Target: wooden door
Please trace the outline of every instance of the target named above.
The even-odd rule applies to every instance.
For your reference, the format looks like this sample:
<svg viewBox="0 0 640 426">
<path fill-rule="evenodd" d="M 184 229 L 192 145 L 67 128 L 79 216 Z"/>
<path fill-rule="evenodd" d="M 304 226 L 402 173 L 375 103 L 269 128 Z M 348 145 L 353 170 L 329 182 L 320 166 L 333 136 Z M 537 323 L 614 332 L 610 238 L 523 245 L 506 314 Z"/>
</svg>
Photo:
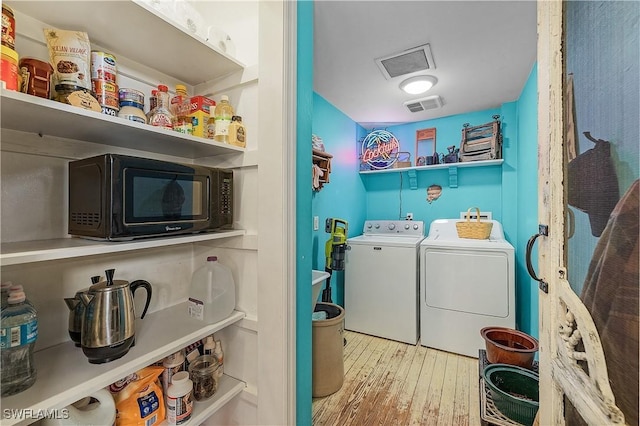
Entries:
<svg viewBox="0 0 640 426">
<path fill-rule="evenodd" d="M 609 293 L 610 298 L 595 305 L 587 288 L 577 292 L 571 282 L 577 274 L 572 274 L 569 252 L 575 243 L 571 238 L 576 231 L 575 211 L 587 218 L 586 213 L 568 205 L 574 191 L 586 191 L 590 185 L 576 186 L 577 175 L 573 172 L 580 152 L 575 150 L 576 136 L 585 144 L 585 139 L 609 143 L 585 132 L 588 126 L 576 119 L 566 60 L 573 45 L 566 43 L 566 3 L 559 1 L 539 1 L 538 6 L 538 50 L 539 214 L 540 232 L 528 242 L 529 255 L 537 238 L 538 244 L 538 270 L 537 274 L 528 258 L 527 265 L 530 273 L 540 281 L 539 305 L 540 353 L 540 405 L 538 420 L 541 425 L 585 424 L 593 425 L 638 424 L 638 351 L 637 347 L 638 335 L 638 163 L 618 158 L 613 169 L 619 188 L 610 188 L 601 195 L 616 194 L 610 215 L 597 218 L 592 209 L 587 224 L 598 238 L 590 261 L 588 278 L 593 279 L 593 273 L 601 272 L 599 286 L 622 286 L 625 281 L 632 283 L 622 297 L 627 309 L 624 326 L 612 329 L 598 319 L 604 315 L 598 310 L 605 309 L 605 321 L 614 318 L 613 305 L 620 296 L 619 288 Z M 616 232 L 629 236 L 628 258 L 614 268 L 622 276 L 613 276 L 606 273 L 605 243 L 613 240 Z M 633 6 L 626 12 L 635 13 L 635 52 L 631 51 L 633 67 L 620 67 L 625 72 L 632 70 L 630 77 L 636 81 L 629 105 L 638 100 L 637 31 L 637 8 Z M 607 19 L 609 7 L 625 7 L 623 2 L 605 2 L 599 5 L 602 19 Z M 598 164 L 591 169 L 594 185 L 601 181 L 598 176 L 602 167 Z M 625 140 L 610 143 L 611 149 L 619 150 Z M 611 349 L 611 341 L 620 347 L 630 344 L 618 353 Z M 630 171 L 621 169 L 620 164 L 630 165 Z M 631 214 L 625 216 L 623 209 L 630 207 Z M 617 118 L 623 127 L 624 114 Z M 638 132 L 635 126 L 635 140 L 638 144 Z M 598 67 L 597 59 L 589 66 Z M 581 207 L 588 213 L 590 208 Z M 636 108 L 634 120 L 638 117 Z"/>
</svg>

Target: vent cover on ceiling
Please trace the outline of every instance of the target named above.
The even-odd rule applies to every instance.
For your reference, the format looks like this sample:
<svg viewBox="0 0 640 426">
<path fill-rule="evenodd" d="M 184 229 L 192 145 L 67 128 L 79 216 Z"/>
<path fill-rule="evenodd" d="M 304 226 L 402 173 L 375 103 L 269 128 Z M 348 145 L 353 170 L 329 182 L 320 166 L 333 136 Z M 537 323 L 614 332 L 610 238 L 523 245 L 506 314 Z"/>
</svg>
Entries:
<svg viewBox="0 0 640 426">
<path fill-rule="evenodd" d="M 441 108 L 443 104 L 441 97 L 436 95 L 426 97 L 405 102 L 403 104 L 409 111 L 414 113 L 423 111 L 433 109 Z"/>
<path fill-rule="evenodd" d="M 375 62 L 386 79 L 392 79 L 392 78 L 422 71 L 435 69 L 435 66 L 429 44 L 425 44 L 402 52 L 375 59 Z"/>
</svg>

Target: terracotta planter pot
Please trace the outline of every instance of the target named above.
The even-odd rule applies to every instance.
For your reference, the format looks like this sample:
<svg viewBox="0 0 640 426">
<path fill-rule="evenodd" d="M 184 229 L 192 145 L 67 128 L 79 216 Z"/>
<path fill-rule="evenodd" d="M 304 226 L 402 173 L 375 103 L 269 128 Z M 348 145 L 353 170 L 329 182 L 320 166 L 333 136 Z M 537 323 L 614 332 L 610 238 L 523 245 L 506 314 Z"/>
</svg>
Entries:
<svg viewBox="0 0 640 426">
<path fill-rule="evenodd" d="M 532 368 L 535 355 L 539 348 L 537 340 L 531 336 L 518 330 L 501 327 L 486 327 L 481 330 L 481 335 L 484 339 L 486 343 L 486 351 L 487 359 L 491 364 L 500 363 L 514 365 L 529 369 Z"/>
</svg>

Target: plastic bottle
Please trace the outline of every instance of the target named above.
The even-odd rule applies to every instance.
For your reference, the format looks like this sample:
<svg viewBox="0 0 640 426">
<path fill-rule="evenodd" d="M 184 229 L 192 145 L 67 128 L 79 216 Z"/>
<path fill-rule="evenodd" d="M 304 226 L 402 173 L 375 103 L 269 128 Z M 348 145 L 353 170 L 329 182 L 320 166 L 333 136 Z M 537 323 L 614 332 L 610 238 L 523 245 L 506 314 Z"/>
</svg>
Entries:
<svg viewBox="0 0 640 426">
<path fill-rule="evenodd" d="M 230 103 L 227 95 L 222 95 L 220 103 L 217 103 L 214 111 L 215 125 L 215 133 L 214 140 L 221 142 L 228 143 L 228 139 L 229 125 L 234 114 L 234 111 Z"/>
<path fill-rule="evenodd" d="M 164 85 L 159 85 L 157 95 L 157 105 L 156 107 L 150 116 L 149 121 L 150 125 L 167 129 L 173 129 L 173 124 L 174 118 L 169 107 L 170 105 L 169 100 L 168 87 Z"/>
<path fill-rule="evenodd" d="M 191 417 L 193 406 L 193 382 L 189 379 L 189 372 L 183 371 L 177 373 L 172 377 L 170 386 L 167 391 L 167 422 L 171 425 L 180 425 L 186 423 Z"/>
<path fill-rule="evenodd" d="M 218 340 L 215 343 L 215 348 L 213 354 L 220 366 L 219 367 L 217 371 L 216 369 L 217 378 L 220 379 L 223 374 L 223 369 L 224 355 L 221 342 L 222 341 Z"/>
<path fill-rule="evenodd" d="M 189 296 L 188 307 L 190 316 L 204 321 L 207 323 L 214 323 L 222 320 L 229 316 L 235 308 L 235 284 L 230 269 L 217 261 L 217 256 L 207 257 L 207 263 L 193 273 Z"/>
<path fill-rule="evenodd" d="M 36 371 L 34 363 L 33 352 L 38 333 L 37 313 L 34 307 L 25 303 L 26 297 L 24 292 L 10 292 L 7 308 L 2 309 L 1 318 L 2 333 L 0 337 L 1 371 L 1 396 L 3 397 L 16 394 L 25 390 L 32 386 L 36 380 Z"/>
<path fill-rule="evenodd" d="M 10 281 L 8 281 L 1 284 L 1 294 L 0 298 L 1 302 L 1 308 L 3 309 L 8 305 L 7 301 L 9 294 L 9 288 L 14 284 Z"/>
<path fill-rule="evenodd" d="M 192 119 L 189 115 L 190 111 L 190 104 L 188 95 L 186 90 L 186 86 L 182 85 L 176 85 L 176 95 L 171 98 L 170 109 L 174 117 L 173 129 L 181 133 L 193 135 L 193 126 Z"/>
<path fill-rule="evenodd" d="M 163 391 L 166 393 L 171 383 L 173 376 L 179 372 L 184 370 L 185 355 L 182 350 L 168 356 L 164 359 L 163 364 L 164 370 L 162 374 L 162 379 Z"/>
<path fill-rule="evenodd" d="M 151 92 L 151 96 L 149 98 L 149 110 L 146 115 L 147 119 L 148 123 L 151 116 L 155 111 L 156 106 L 157 108 L 157 89 L 153 89 Z"/>
<path fill-rule="evenodd" d="M 10 296 L 12 292 L 13 293 L 18 292 L 22 292 L 26 294 L 22 285 L 20 284 L 14 284 L 12 283 L 8 290 L 8 296 Z M 34 306 L 32 302 L 27 298 L 25 296 L 25 302 L 27 305 Z"/>
<path fill-rule="evenodd" d="M 203 355 L 213 355 L 216 345 L 212 335 L 206 337 L 204 342 L 203 349 Z"/>
</svg>

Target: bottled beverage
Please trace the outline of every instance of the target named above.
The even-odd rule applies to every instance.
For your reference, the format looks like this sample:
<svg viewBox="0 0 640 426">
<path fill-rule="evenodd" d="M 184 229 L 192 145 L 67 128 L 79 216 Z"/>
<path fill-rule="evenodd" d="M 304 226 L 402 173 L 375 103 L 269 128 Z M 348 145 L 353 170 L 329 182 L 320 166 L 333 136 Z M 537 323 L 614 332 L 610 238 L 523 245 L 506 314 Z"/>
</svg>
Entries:
<svg viewBox="0 0 640 426">
<path fill-rule="evenodd" d="M 164 85 L 159 85 L 157 95 L 157 105 L 149 119 L 149 123 L 153 126 L 172 130 L 174 118 L 170 110 L 168 87 Z"/>
<path fill-rule="evenodd" d="M 1 372 L 1 393 L 2 397 L 16 394 L 25 390 L 34 384 L 36 379 L 36 371 L 34 363 L 33 352 L 38 333 L 37 320 L 37 313 L 34 307 L 27 304 L 24 292 L 19 291 L 10 293 L 7 307 L 1 310 L 2 332 L 0 336 Z"/>
<path fill-rule="evenodd" d="M 15 292 L 23 292 L 24 294 L 24 289 L 22 285 L 20 284 L 14 284 L 10 282 L 11 284 L 9 288 L 8 289 L 8 296 Z M 25 303 L 28 305 L 33 306 L 33 304 L 29 299 L 25 297 Z"/>
<path fill-rule="evenodd" d="M 211 256 L 207 258 L 207 263 L 193 273 L 190 290 L 188 305 L 190 316 L 204 321 L 207 323 L 214 323 L 222 320 L 226 318 L 232 313 L 235 308 L 235 286 L 232 274 L 229 268 L 219 263 L 216 256 Z"/>
<path fill-rule="evenodd" d="M 217 103 L 214 111 L 215 125 L 215 133 L 214 140 L 221 142 L 228 143 L 229 126 L 231 122 L 234 112 L 227 95 L 222 95 L 220 103 Z"/>
</svg>

